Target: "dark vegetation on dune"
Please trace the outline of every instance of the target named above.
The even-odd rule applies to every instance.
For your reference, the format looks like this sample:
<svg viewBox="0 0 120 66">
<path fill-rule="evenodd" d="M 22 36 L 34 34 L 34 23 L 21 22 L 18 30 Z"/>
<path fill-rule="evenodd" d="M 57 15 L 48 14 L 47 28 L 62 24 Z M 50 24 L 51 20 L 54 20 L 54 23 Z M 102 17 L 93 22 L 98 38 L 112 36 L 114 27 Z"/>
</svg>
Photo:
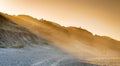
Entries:
<svg viewBox="0 0 120 66">
<path fill-rule="evenodd" d="M 32 46 L 32 44 L 36 44 L 37 45 L 41 44 L 42 46 L 42 43 L 47 44 L 47 40 L 45 43 L 45 39 L 43 39 L 39 37 L 38 37 L 30 32 L 26 29 L 14 23 L 8 19 L 3 17 L 4 16 L 0 15 L 0 47 L 3 48 L 11 48 L 9 47 L 14 48 L 22 48 L 27 44 L 29 44 L 28 47 L 29 45 Z"/>
</svg>

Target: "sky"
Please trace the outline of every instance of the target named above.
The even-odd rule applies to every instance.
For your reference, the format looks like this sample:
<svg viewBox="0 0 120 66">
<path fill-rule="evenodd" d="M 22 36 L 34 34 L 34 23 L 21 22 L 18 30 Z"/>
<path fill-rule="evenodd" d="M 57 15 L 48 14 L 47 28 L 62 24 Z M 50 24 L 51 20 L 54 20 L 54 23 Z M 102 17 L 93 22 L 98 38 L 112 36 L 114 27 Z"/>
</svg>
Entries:
<svg viewBox="0 0 120 66">
<path fill-rule="evenodd" d="M 2 12 L 14 15 L 20 14 L 24 14 L 29 15 L 35 17 L 39 19 L 43 18 L 44 19 L 55 22 L 64 26 L 72 26 L 81 27 L 88 30 L 94 34 L 97 34 L 103 36 L 108 36 L 118 40 L 120 40 L 120 7 L 120 0 L 0 0 L 0 12 Z"/>
</svg>

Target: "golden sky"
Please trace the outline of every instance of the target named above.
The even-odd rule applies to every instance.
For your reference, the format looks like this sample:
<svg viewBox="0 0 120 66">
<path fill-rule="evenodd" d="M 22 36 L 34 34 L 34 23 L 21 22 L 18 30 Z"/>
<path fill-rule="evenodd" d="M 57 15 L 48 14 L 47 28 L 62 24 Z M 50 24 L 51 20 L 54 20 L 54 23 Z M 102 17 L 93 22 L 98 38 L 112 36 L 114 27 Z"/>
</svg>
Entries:
<svg viewBox="0 0 120 66">
<path fill-rule="evenodd" d="M 110 36 L 111 37 L 120 40 L 120 0 L 0 0 L 0 11 L 3 12 L 10 14 L 25 14 L 30 15 L 37 18 L 43 18 L 51 21 L 56 22 L 62 25 L 67 26 L 75 26 L 84 28 L 90 31 L 95 34 L 102 35 Z"/>
</svg>

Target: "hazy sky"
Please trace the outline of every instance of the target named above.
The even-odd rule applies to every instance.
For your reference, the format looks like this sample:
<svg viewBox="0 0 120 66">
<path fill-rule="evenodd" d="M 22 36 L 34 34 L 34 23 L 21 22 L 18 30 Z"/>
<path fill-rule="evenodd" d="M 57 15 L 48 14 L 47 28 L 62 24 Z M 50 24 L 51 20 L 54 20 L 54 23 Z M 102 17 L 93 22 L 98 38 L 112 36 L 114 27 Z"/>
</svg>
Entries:
<svg viewBox="0 0 120 66">
<path fill-rule="evenodd" d="M 11 14 L 27 14 L 33 16 L 33 17 L 42 18 L 55 22 L 56 22 L 62 25 L 67 26 L 75 26 L 84 28 L 90 31 L 95 34 L 102 35 L 106 35 L 116 39 L 120 40 L 120 7 L 120 0 L 0 0 L 0 11 L 3 12 Z"/>
</svg>

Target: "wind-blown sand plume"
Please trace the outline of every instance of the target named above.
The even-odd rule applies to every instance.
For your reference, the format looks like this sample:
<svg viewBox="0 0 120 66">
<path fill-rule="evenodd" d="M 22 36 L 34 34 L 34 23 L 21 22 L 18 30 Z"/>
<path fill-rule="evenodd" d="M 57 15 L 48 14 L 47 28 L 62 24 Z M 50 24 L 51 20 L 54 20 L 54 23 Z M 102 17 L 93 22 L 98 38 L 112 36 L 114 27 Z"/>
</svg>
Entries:
<svg viewBox="0 0 120 66">
<path fill-rule="evenodd" d="M 58 66 L 69 66 L 78 65 L 76 66 L 82 65 L 91 66 L 89 65 L 93 66 L 97 66 L 96 65 L 88 63 L 86 63 L 82 61 L 80 61 L 67 53 L 66 53 L 58 48 L 57 48 L 54 46 L 53 46 L 52 42 L 48 41 L 48 39 L 44 39 L 42 35 L 42 38 L 41 36 L 37 36 L 32 33 L 27 29 L 26 28 L 19 25 L 15 23 L 10 19 L 7 18 L 2 15 L 0 15 L 0 58 L 1 58 L 0 62 L 0 66 L 37 66 L 35 65 L 40 66 L 55 66 L 53 65 Z"/>
<path fill-rule="evenodd" d="M 18 24 L 26 28 L 35 34 L 39 36 L 43 36 L 42 37 L 47 39 L 53 42 L 54 42 L 55 45 L 62 48 L 71 52 L 77 53 L 81 53 L 79 52 L 80 51 L 79 49 L 80 48 L 78 48 L 72 43 L 76 43 L 74 44 L 78 43 L 79 44 L 78 42 L 74 41 L 74 39 L 71 39 L 67 37 L 69 36 L 65 36 L 67 35 L 63 32 L 50 27 L 45 25 L 44 23 L 41 23 L 33 19 L 32 21 L 30 17 L 30 21 L 28 18 L 28 17 L 21 18 L 16 16 L 13 16 L 13 17 L 9 15 L 4 15 L 5 17 L 11 20 L 17 24 Z M 63 36 L 65 37 L 61 39 L 61 36 Z M 71 41 L 73 42 L 68 42 Z M 87 53 L 86 55 L 88 55 Z M 78 51 L 75 50 L 78 50 Z M 89 55 L 90 57 L 90 54 Z"/>
<path fill-rule="evenodd" d="M 41 19 L 41 20 L 36 19 L 29 16 L 23 15 L 13 16 L 2 13 L 1 12 L 1 16 L 4 17 L 14 23 L 22 27 L 26 30 L 27 30 L 28 34 L 30 32 L 36 36 L 37 38 L 35 40 L 38 38 L 42 37 L 46 41 L 51 42 L 50 44 L 57 47 L 62 49 L 64 51 L 72 54 L 78 57 L 82 60 L 89 61 L 90 63 L 93 63 L 94 61 L 92 62 L 92 60 L 90 62 L 90 58 L 91 59 L 95 60 L 96 61 L 102 57 L 102 58 L 106 57 L 104 58 L 110 58 L 115 57 L 120 58 L 120 41 L 115 40 L 111 38 L 104 36 L 93 35 L 92 33 L 84 29 L 75 27 L 65 27 L 52 22 Z M 94 64 L 96 64 L 100 62 L 99 60 L 97 63 Z M 104 62 L 103 63 L 104 65 Z"/>
</svg>

